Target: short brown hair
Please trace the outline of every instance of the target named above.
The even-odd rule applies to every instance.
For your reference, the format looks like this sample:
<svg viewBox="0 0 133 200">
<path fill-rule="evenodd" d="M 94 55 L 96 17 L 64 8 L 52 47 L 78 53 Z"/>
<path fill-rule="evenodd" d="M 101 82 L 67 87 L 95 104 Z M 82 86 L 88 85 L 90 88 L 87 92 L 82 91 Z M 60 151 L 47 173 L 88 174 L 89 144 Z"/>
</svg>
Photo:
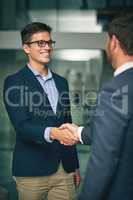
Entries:
<svg viewBox="0 0 133 200">
<path fill-rule="evenodd" d="M 118 39 L 120 43 L 121 48 L 129 55 L 133 55 L 133 14 L 127 14 L 122 16 L 120 16 L 114 19 L 109 25 L 108 29 L 108 33 L 110 38 L 113 36 L 111 35 L 115 35 Z"/>
<path fill-rule="evenodd" d="M 30 42 L 32 35 L 39 32 L 47 32 L 51 33 L 52 29 L 49 25 L 43 23 L 37 22 L 32 22 L 34 23 L 27 24 L 23 29 L 21 32 L 21 36 L 22 44 L 26 44 L 26 43 Z"/>
</svg>

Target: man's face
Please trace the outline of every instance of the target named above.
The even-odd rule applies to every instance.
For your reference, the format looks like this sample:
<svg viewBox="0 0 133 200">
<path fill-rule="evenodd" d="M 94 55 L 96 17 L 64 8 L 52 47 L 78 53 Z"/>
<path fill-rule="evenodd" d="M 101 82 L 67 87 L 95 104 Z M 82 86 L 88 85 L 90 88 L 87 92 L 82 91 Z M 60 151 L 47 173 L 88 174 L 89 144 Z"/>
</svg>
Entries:
<svg viewBox="0 0 133 200">
<path fill-rule="evenodd" d="M 45 44 L 47 45 L 39 45 L 39 44 L 35 42 L 36 43 L 31 43 L 31 42 L 38 41 L 47 41 L 47 42 L 51 40 L 51 38 L 49 32 L 39 32 L 34 34 L 33 34 L 31 38 L 31 39 L 30 44 L 24 44 L 23 47 L 24 50 L 27 55 L 28 55 L 29 61 L 35 64 L 41 64 L 45 65 L 46 64 L 50 62 L 48 61 L 50 61 L 53 49 L 48 45 L 48 43 Z"/>
</svg>

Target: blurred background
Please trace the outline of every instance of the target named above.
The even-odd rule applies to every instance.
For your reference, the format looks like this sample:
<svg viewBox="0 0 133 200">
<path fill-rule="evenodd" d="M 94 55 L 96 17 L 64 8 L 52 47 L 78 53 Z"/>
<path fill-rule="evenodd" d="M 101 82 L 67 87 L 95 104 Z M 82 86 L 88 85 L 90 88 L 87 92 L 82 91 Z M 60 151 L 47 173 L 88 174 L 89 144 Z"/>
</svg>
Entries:
<svg viewBox="0 0 133 200">
<path fill-rule="evenodd" d="M 101 84 L 111 78 L 113 74 L 110 64 L 108 63 L 104 49 L 105 49 L 106 32 L 108 23 L 112 20 L 113 17 L 122 13 L 133 12 L 133 0 L 127 0 L 59 0 L 0 0 L 0 200 L 6 199 L 11 200 L 17 200 L 15 185 L 13 181 L 11 173 L 12 159 L 12 153 L 15 141 L 15 132 L 9 120 L 3 104 L 2 98 L 3 82 L 6 76 L 13 73 L 23 67 L 26 62 L 26 58 L 21 48 L 21 44 L 19 32 L 26 24 L 35 21 L 37 21 L 49 24 L 53 29 L 52 38 L 57 41 L 55 48 L 52 61 L 50 64 L 52 70 L 65 77 L 69 83 L 71 102 L 71 109 L 73 122 L 79 125 L 89 125 L 90 119 L 93 114 L 98 90 Z M 81 179 L 81 186 L 83 180 L 89 153 L 89 146 L 78 144 L 77 147 L 80 161 Z"/>
</svg>

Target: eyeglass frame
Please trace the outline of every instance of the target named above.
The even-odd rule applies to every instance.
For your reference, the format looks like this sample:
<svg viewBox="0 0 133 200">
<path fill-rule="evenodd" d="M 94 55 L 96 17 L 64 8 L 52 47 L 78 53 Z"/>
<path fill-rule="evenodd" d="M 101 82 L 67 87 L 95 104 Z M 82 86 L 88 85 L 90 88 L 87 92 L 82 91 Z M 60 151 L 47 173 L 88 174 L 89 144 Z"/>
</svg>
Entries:
<svg viewBox="0 0 133 200">
<path fill-rule="evenodd" d="M 34 41 L 28 42 L 25 44 L 30 44 L 28 45 L 36 43 L 39 47 L 45 47 L 47 43 L 49 47 L 52 48 L 54 47 L 50 46 L 50 41 L 52 46 L 52 44 L 55 46 L 56 41 L 51 40 L 47 41 L 43 40 L 38 40 Z M 40 42 L 44 42 L 44 44 L 43 45 L 38 43 Z"/>
</svg>

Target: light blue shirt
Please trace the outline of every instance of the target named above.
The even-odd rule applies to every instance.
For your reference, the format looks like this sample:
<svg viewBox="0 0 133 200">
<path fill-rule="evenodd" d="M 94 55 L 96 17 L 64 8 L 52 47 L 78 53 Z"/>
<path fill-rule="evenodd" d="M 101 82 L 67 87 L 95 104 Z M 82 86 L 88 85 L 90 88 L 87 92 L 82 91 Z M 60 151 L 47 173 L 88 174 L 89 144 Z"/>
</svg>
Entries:
<svg viewBox="0 0 133 200">
<path fill-rule="evenodd" d="M 54 113 L 56 114 L 57 105 L 59 96 L 59 94 L 55 84 L 54 80 L 52 76 L 52 74 L 49 68 L 48 69 L 48 74 L 44 76 L 43 76 L 37 71 L 30 66 L 30 64 L 28 64 L 29 69 L 31 70 L 36 77 L 39 82 L 41 85 L 45 93 L 46 93 L 49 100 L 49 101 Z M 50 139 L 50 131 L 52 127 L 48 127 L 46 129 L 45 128 L 44 137 L 46 141 L 51 143 L 52 141 Z"/>
</svg>

